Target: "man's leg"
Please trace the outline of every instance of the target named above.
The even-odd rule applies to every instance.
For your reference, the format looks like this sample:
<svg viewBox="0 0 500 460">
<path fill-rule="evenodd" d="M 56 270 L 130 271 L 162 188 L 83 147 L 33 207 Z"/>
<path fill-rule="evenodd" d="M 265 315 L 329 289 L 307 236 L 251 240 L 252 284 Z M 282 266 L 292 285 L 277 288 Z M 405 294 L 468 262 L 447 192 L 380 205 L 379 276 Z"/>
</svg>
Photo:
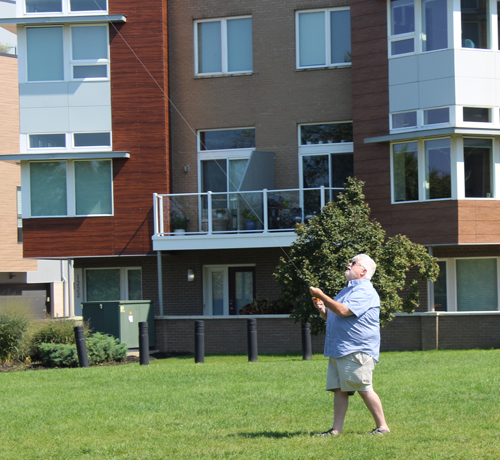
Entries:
<svg viewBox="0 0 500 460">
<path fill-rule="evenodd" d="M 338 432 L 339 434 L 342 433 L 345 417 L 348 409 L 349 403 L 349 397 L 347 392 L 343 392 L 340 388 L 334 389 L 334 419 L 333 430 Z"/>
<path fill-rule="evenodd" d="M 361 396 L 372 415 L 376 423 L 377 427 L 382 430 L 390 431 L 389 427 L 387 426 L 385 418 L 381 401 L 378 395 L 373 391 L 359 391 L 360 396 Z"/>
</svg>

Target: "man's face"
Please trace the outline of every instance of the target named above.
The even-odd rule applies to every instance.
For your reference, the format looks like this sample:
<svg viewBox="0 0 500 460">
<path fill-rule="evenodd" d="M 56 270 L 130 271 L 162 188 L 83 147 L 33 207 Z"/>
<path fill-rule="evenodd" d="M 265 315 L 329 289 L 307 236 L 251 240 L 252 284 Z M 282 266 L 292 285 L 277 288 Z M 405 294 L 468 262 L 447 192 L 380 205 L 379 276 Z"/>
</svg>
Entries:
<svg viewBox="0 0 500 460">
<path fill-rule="evenodd" d="M 345 272 L 345 276 L 347 280 L 348 281 L 357 279 L 361 279 L 365 274 L 367 270 L 357 261 L 355 260 L 350 262 L 346 271 Z"/>
</svg>

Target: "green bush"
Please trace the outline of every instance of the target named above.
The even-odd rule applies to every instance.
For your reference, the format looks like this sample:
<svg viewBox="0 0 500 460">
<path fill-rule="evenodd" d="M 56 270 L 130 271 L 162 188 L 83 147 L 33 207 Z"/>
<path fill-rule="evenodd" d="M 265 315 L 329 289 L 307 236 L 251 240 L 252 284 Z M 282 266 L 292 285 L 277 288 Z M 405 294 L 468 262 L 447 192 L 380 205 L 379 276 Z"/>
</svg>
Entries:
<svg viewBox="0 0 500 460">
<path fill-rule="evenodd" d="M 111 361 L 121 361 L 126 358 L 127 346 L 125 343 L 120 343 L 118 339 L 110 335 L 98 333 L 96 333 L 86 338 L 86 343 L 89 365 L 95 365 Z M 44 365 L 52 367 L 75 367 L 79 365 L 77 350 L 76 345 L 49 343 L 44 343 L 39 346 L 41 360 Z"/>
<path fill-rule="evenodd" d="M 124 343 L 120 343 L 119 339 L 107 334 L 102 334 L 98 332 L 88 338 L 86 342 L 89 359 L 89 364 L 98 364 L 110 361 L 121 361 L 126 358 L 127 350 L 127 345 Z"/>
<path fill-rule="evenodd" d="M 26 337 L 29 326 L 29 319 L 21 314 L 15 313 L 4 313 L 0 315 L 0 361 L 13 360 L 22 360 L 26 357 L 27 353 Z"/>
<path fill-rule="evenodd" d="M 75 344 L 75 338 L 74 327 L 80 325 L 81 322 L 73 320 L 49 320 L 38 324 L 35 328 L 31 340 L 31 357 L 32 361 L 39 361 L 41 357 L 40 345 L 44 344 L 63 344 L 70 345 Z M 84 335 L 87 337 L 89 333 L 88 327 L 84 323 Z"/>
<path fill-rule="evenodd" d="M 39 347 L 40 358 L 43 364 L 52 367 L 77 367 L 79 363 L 77 354 L 76 345 L 46 343 L 42 343 Z"/>
</svg>

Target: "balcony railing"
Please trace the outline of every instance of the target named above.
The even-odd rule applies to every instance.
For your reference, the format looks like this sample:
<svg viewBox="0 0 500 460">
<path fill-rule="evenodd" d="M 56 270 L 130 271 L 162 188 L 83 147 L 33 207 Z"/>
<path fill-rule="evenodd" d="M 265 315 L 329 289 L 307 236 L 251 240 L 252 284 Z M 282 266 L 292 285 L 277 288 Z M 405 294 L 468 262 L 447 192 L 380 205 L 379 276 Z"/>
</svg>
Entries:
<svg viewBox="0 0 500 460">
<path fill-rule="evenodd" d="M 319 212 L 326 202 L 334 198 L 343 188 L 318 187 L 320 188 L 245 191 L 241 192 L 216 192 L 177 194 L 154 194 L 154 212 L 155 238 L 177 235 L 205 235 L 238 234 L 247 236 L 277 232 L 293 232 L 296 224 L 306 221 Z"/>
</svg>

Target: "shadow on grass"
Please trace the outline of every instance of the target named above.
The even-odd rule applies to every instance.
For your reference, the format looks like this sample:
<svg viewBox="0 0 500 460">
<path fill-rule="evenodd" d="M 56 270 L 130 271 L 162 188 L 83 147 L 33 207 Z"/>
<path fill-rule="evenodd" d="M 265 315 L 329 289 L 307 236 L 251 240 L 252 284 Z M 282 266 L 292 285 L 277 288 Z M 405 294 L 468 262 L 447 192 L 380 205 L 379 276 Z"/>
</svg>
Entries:
<svg viewBox="0 0 500 460">
<path fill-rule="evenodd" d="M 300 436 L 309 434 L 308 432 L 302 431 L 291 432 L 287 431 L 283 432 L 271 431 L 264 431 L 260 432 L 256 432 L 244 433 L 245 432 L 234 434 L 228 435 L 228 437 L 256 438 L 275 438 L 273 439 L 290 438 L 296 436 Z"/>
</svg>

